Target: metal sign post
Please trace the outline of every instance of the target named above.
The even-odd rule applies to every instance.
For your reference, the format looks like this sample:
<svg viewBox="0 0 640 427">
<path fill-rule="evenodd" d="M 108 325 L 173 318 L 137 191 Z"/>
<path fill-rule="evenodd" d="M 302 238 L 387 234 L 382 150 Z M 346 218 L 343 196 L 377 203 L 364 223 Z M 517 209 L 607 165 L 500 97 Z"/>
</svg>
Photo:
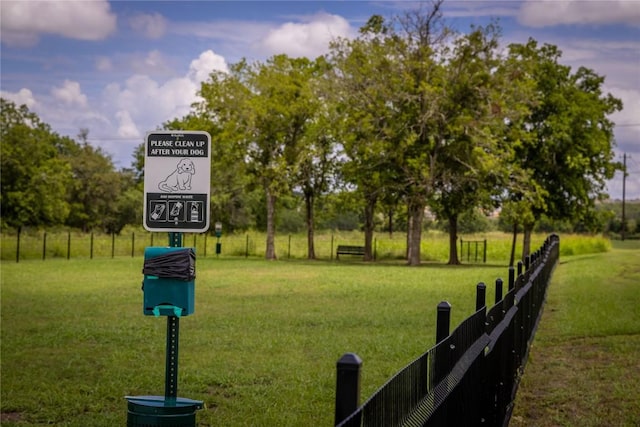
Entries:
<svg viewBox="0 0 640 427">
<path fill-rule="evenodd" d="M 175 405 L 177 396 L 179 341 L 179 334 L 180 318 L 177 316 L 167 316 L 166 351 L 165 376 L 165 401 L 170 405 Z M 172 232 L 169 235 L 169 247 L 182 247 L 182 233 Z"/>
<path fill-rule="evenodd" d="M 180 317 L 194 313 L 195 267 L 195 248 L 175 249 L 183 247 L 183 232 L 206 232 L 209 227 L 211 137 L 209 133 L 198 131 L 149 132 L 145 144 L 144 194 L 143 225 L 149 231 L 168 231 L 169 247 L 146 247 L 145 252 L 143 291 L 143 311 L 145 315 L 167 316 L 165 380 L 165 396 L 126 396 L 128 403 L 127 427 L 165 427 L 170 425 L 177 427 L 196 427 L 195 411 L 203 408 L 203 402 L 179 397 L 177 393 Z"/>
</svg>

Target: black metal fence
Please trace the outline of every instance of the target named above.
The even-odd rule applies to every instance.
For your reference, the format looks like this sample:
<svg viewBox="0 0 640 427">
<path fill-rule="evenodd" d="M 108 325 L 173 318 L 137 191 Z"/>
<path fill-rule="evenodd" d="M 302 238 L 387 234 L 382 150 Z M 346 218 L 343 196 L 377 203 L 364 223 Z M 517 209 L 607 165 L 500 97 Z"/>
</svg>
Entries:
<svg viewBox="0 0 640 427">
<path fill-rule="evenodd" d="M 466 260 L 471 262 L 472 255 L 477 263 L 480 258 L 484 264 L 487 260 L 487 239 L 479 240 L 463 240 L 463 238 L 460 238 L 460 254 L 461 260 L 464 260 L 466 254 Z M 466 251 L 464 250 L 466 245 Z"/>
<path fill-rule="evenodd" d="M 550 278 L 559 257 L 559 237 L 551 234 L 545 241 L 541 248 L 518 264 L 517 272 L 510 266 L 507 293 L 503 296 L 503 280 L 496 279 L 495 305 L 488 310 L 485 303 L 487 286 L 483 283 L 477 284 L 476 311 L 449 334 L 451 305 L 444 300 L 437 307 L 436 345 L 398 372 L 360 406 L 359 404 L 361 359 L 354 353 L 344 354 L 337 363 L 337 378 L 335 422 L 337 426 L 379 427 L 402 426 L 507 426 L 511 417 L 514 399 L 538 322 Z"/>
</svg>

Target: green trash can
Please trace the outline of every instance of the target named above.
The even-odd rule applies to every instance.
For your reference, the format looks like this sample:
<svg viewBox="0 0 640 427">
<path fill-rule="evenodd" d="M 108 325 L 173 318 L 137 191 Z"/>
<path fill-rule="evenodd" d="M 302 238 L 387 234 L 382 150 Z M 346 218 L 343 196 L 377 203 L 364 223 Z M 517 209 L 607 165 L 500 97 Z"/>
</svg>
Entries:
<svg viewBox="0 0 640 427">
<path fill-rule="evenodd" d="M 127 426 L 130 427 L 196 427 L 196 411 L 203 408 L 203 402 L 180 397 L 171 399 L 163 396 L 126 396 L 128 403 Z"/>
</svg>

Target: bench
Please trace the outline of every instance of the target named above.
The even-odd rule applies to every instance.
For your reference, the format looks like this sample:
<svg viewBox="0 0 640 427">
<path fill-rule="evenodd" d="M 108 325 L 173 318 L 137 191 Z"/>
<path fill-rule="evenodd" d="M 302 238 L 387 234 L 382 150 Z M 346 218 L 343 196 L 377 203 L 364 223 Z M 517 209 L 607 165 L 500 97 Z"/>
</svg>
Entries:
<svg viewBox="0 0 640 427">
<path fill-rule="evenodd" d="M 355 255 L 364 256 L 364 248 L 365 247 L 361 246 L 338 245 L 337 250 L 337 254 L 336 259 L 340 260 L 339 259 L 339 255 Z"/>
</svg>

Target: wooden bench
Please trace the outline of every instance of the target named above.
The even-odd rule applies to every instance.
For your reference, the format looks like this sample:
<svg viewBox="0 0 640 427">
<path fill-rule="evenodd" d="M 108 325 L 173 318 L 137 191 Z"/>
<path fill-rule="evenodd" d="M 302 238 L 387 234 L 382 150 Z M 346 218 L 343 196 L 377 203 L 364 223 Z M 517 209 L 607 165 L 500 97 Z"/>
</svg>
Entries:
<svg viewBox="0 0 640 427">
<path fill-rule="evenodd" d="M 339 255 L 355 255 L 364 256 L 364 248 L 365 247 L 361 246 L 338 245 L 337 250 L 337 254 L 336 259 L 340 260 L 339 259 Z"/>
</svg>

